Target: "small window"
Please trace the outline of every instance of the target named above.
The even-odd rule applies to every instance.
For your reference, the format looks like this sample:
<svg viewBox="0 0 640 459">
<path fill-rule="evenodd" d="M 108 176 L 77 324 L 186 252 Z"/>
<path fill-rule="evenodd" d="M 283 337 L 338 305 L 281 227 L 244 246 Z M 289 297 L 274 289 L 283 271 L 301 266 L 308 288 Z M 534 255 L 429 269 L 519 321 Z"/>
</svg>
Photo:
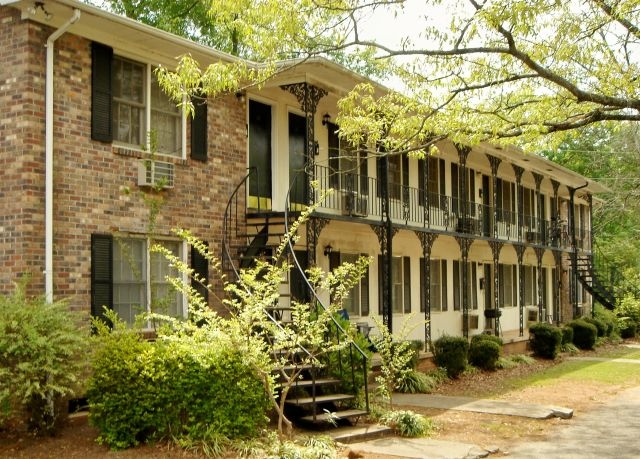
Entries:
<svg viewBox="0 0 640 459">
<path fill-rule="evenodd" d="M 116 238 L 113 247 L 113 309 L 126 323 L 133 324 L 137 315 L 146 312 L 155 312 L 176 317 L 184 317 L 182 294 L 175 290 L 166 278 L 178 276 L 178 272 L 170 266 L 169 261 L 161 254 L 149 251 L 149 240 L 142 238 Z M 181 256 L 181 244 L 176 241 L 156 241 L 172 252 L 175 256 Z"/>
<path fill-rule="evenodd" d="M 468 309 L 477 311 L 478 307 L 477 275 L 477 267 L 475 262 L 467 262 L 467 280 L 466 284 L 468 303 Z M 463 309 L 463 289 L 464 287 L 462 267 L 462 262 L 455 260 L 453 262 L 454 298 L 454 310 L 459 311 Z"/>
<path fill-rule="evenodd" d="M 524 274 L 524 295 L 525 305 L 530 306 L 538 304 L 537 272 L 537 268 L 533 266 L 523 266 Z"/>
<path fill-rule="evenodd" d="M 517 270 L 515 265 L 499 264 L 499 277 L 500 281 L 499 294 L 500 307 L 508 307 L 517 306 L 518 302 L 518 295 Z"/>
<path fill-rule="evenodd" d="M 429 294 L 430 310 L 438 312 L 447 310 L 447 260 L 430 260 L 429 266 L 430 274 L 430 283 L 429 281 L 430 290 Z M 421 312 L 424 312 L 426 307 L 424 303 L 424 292 L 426 285 L 426 274 L 424 271 L 424 259 L 421 259 L 421 274 L 420 278 L 421 294 Z"/>
<path fill-rule="evenodd" d="M 347 311 L 350 317 L 359 316 L 368 316 L 369 314 L 368 271 L 359 281 L 357 284 L 352 287 L 348 296 L 344 299 L 343 304 L 344 309 Z M 361 255 L 357 254 L 340 253 L 340 264 L 347 262 L 350 263 L 355 264 Z"/>
<path fill-rule="evenodd" d="M 115 57 L 113 64 L 113 129 L 115 141 L 137 148 L 143 148 L 154 149 L 158 153 L 182 157 L 182 141 L 184 117 L 182 112 L 177 106 L 159 87 L 153 66 L 137 62 L 120 57 Z M 148 145 L 148 136 L 154 144 Z"/>
</svg>

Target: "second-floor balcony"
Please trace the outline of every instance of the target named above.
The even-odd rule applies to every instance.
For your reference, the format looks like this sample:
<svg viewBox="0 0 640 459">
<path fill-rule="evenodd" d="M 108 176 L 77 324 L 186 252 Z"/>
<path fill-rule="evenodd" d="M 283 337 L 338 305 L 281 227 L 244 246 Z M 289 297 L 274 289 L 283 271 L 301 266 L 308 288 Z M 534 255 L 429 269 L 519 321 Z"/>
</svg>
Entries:
<svg viewBox="0 0 640 459">
<path fill-rule="evenodd" d="M 567 221 L 557 217 L 546 219 L 537 216 L 521 215 L 509 209 L 503 209 L 482 203 L 472 202 L 426 190 L 394 183 L 389 183 L 389 208 L 388 213 L 395 226 L 411 229 L 426 229 L 463 235 L 565 249 L 571 248 L 572 242 Z M 317 212 L 343 218 L 352 218 L 364 221 L 381 221 L 385 204 L 385 184 L 376 178 L 347 172 L 335 173 L 328 167 L 316 165 L 314 179 L 316 200 L 327 190 L 332 190 L 319 205 Z M 576 248 L 590 250 L 590 232 L 586 229 L 576 227 Z"/>
</svg>

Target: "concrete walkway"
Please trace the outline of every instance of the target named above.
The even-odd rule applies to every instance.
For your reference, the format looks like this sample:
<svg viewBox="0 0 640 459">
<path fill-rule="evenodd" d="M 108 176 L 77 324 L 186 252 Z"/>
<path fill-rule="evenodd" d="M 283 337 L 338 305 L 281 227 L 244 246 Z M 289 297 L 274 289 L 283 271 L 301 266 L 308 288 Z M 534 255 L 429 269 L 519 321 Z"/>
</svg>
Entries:
<svg viewBox="0 0 640 459">
<path fill-rule="evenodd" d="M 505 453 L 514 458 L 525 459 L 536 459 L 542 457 L 552 457 L 556 459 L 621 458 L 640 458 L 640 443 L 636 440 L 640 429 L 640 386 L 620 393 L 613 401 L 572 421 L 568 427 L 559 431 L 554 437 L 544 441 L 525 443 L 515 446 Z M 502 400 L 455 397 L 421 394 L 394 394 L 394 405 L 469 411 L 492 414 L 547 419 L 551 417 L 572 418 L 573 409 L 562 407 L 519 403 Z M 499 451 L 497 447 L 482 448 L 476 445 L 460 442 L 443 441 L 424 438 L 412 439 L 390 437 L 349 444 L 352 449 L 366 453 L 384 454 L 409 459 L 470 459 L 483 458 Z M 579 357 L 571 359 L 580 360 L 605 361 L 630 364 L 640 364 L 640 359 L 612 359 L 592 357 Z"/>
<path fill-rule="evenodd" d="M 515 416 L 525 417 L 537 419 L 548 419 L 554 417 L 559 417 L 565 419 L 573 417 L 573 409 L 549 405 L 541 405 L 521 403 L 503 400 L 489 399 L 477 399 L 466 397 L 459 397 L 423 394 L 394 394 L 393 400 L 396 405 L 453 410 L 466 411 L 491 414 Z"/>
</svg>

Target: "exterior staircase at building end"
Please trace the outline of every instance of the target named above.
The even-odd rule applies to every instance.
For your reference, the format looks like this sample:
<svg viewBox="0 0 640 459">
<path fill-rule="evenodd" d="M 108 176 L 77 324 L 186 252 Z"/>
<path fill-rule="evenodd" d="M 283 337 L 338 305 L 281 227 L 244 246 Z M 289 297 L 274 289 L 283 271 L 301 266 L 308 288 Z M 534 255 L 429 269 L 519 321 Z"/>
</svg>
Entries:
<svg viewBox="0 0 640 459">
<path fill-rule="evenodd" d="M 350 341 L 336 360 L 341 367 L 332 369 L 329 365 L 310 365 L 301 355 L 311 355 L 310 351 L 301 347 L 288 355 L 285 365 L 277 365 L 281 383 L 291 387 L 285 402 L 285 413 L 295 424 L 320 426 L 341 425 L 355 421 L 368 414 L 367 376 L 367 357 L 350 339 L 336 321 L 329 329 L 334 336 L 327 336 L 328 340 Z M 284 238 L 292 219 L 297 217 L 299 213 L 262 211 L 241 214 L 237 211 L 242 205 L 240 197 L 246 196 L 246 184 L 251 171 L 238 186 L 230 199 L 225 212 L 223 250 L 223 266 L 230 279 L 239 279 L 239 269 L 251 267 L 257 258 L 271 259 Z M 280 299 L 272 307 L 265 309 L 265 314 L 280 327 L 292 327 L 291 293 L 294 289 L 290 283 L 292 275 L 306 283 L 310 296 L 310 301 L 318 307 L 324 307 L 311 288 L 298 262 L 282 282 Z M 363 409 L 357 407 L 355 394 L 348 390 L 344 390 L 345 382 L 335 374 L 347 375 L 346 379 L 360 372 L 364 382 L 365 399 Z M 286 253 L 287 257 L 296 257 L 291 245 Z M 274 360 L 282 360 L 274 349 Z M 350 387 L 356 387 L 355 381 L 351 381 Z"/>
<path fill-rule="evenodd" d="M 614 310 L 616 303 L 616 298 L 614 292 L 613 286 L 609 285 L 603 281 L 604 277 L 598 275 L 598 272 L 593 265 L 591 256 L 583 256 L 577 258 L 577 269 L 580 281 L 583 286 L 593 297 L 597 301 L 603 306 L 610 310 Z"/>
</svg>

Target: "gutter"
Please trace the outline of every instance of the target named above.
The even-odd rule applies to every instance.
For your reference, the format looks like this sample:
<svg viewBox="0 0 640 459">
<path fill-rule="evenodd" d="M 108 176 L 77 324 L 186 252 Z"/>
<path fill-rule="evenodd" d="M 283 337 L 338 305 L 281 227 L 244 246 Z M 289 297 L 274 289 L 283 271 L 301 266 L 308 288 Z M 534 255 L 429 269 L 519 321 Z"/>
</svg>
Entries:
<svg viewBox="0 0 640 459">
<path fill-rule="evenodd" d="M 45 98 L 45 272 L 45 298 L 47 302 L 53 302 L 53 168 L 54 164 L 53 151 L 53 129 L 54 121 L 53 116 L 54 76 L 54 42 L 70 28 L 80 17 L 80 10 L 76 8 L 73 12 L 73 16 L 59 28 L 50 35 L 46 43 L 46 75 Z"/>
</svg>

